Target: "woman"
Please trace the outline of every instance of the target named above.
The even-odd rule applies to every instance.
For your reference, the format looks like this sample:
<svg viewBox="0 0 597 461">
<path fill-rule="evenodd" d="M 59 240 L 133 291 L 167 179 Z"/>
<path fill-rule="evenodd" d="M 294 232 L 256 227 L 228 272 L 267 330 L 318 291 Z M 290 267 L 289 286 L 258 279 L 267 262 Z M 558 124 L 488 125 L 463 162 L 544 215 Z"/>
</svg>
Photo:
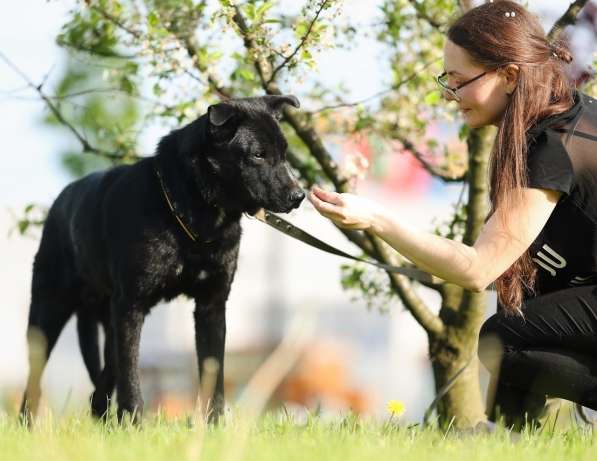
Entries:
<svg viewBox="0 0 597 461">
<path fill-rule="evenodd" d="M 488 418 L 493 421 L 501 414 L 509 425 L 519 425 L 527 419 L 536 420 L 545 404 L 546 395 L 561 397 L 597 410 L 597 143 L 597 102 L 574 89 L 566 77 L 563 67 L 573 59 L 563 44 L 549 42 L 538 20 L 521 6 L 511 1 L 499 1 L 474 8 L 458 19 L 449 29 L 444 50 L 445 73 L 437 79 L 444 89 L 444 97 L 457 103 L 467 123 L 473 128 L 494 125 L 498 128 L 490 159 L 490 214 L 474 245 L 470 246 L 410 228 L 404 217 L 394 216 L 375 202 L 350 194 L 338 194 L 313 187 L 309 198 L 319 212 L 343 228 L 368 230 L 376 234 L 423 270 L 470 290 L 480 292 L 495 282 L 498 298 L 498 312 L 486 321 L 480 332 L 479 357 L 492 375 L 496 400 L 488 405 Z"/>
</svg>

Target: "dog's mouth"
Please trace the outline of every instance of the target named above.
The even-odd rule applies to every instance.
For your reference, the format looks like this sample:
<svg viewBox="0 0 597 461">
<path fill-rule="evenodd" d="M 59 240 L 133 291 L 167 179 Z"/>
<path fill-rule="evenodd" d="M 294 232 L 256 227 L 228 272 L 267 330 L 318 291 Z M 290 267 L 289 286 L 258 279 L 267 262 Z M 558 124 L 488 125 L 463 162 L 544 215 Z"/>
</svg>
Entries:
<svg viewBox="0 0 597 461">
<path fill-rule="evenodd" d="M 305 197 L 304 191 L 297 189 L 289 194 L 288 197 L 284 197 L 284 199 L 277 198 L 266 200 L 250 200 L 245 205 L 245 212 L 250 215 L 253 216 L 261 209 L 275 213 L 282 213 L 286 214 L 295 209 L 298 209 Z"/>
<path fill-rule="evenodd" d="M 264 207 L 263 208 L 268 211 L 275 213 L 281 213 L 286 214 L 291 212 L 295 209 L 297 209 L 300 207 L 300 203 L 294 203 L 287 205 L 283 205 Z"/>
<path fill-rule="evenodd" d="M 267 211 L 274 213 L 281 213 L 285 214 L 289 213 L 293 210 L 298 207 L 293 206 L 287 207 L 280 207 L 275 206 L 271 207 L 265 207 L 251 208 L 245 212 L 252 217 L 264 214 Z"/>
<path fill-rule="evenodd" d="M 245 212 L 250 215 L 253 216 L 261 211 L 268 211 L 274 213 L 282 213 L 286 214 L 291 212 L 291 211 L 300 207 L 300 203 L 285 204 L 265 203 L 256 204 L 249 206 L 245 209 Z"/>
<path fill-rule="evenodd" d="M 261 211 L 265 212 L 265 209 L 262 207 L 253 207 L 255 208 L 250 208 L 250 209 L 246 211 L 246 213 L 252 216 L 254 216 L 258 213 L 263 212 Z"/>
</svg>

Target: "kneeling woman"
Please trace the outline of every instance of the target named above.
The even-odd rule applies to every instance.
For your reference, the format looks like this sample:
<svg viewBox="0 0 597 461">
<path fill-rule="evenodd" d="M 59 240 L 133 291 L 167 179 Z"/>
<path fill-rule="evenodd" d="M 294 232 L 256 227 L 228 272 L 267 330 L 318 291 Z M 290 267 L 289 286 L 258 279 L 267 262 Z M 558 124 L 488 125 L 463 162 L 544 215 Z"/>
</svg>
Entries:
<svg viewBox="0 0 597 461">
<path fill-rule="evenodd" d="M 490 214 L 476 242 L 471 246 L 412 229 L 403 224 L 407 219 L 391 215 L 380 205 L 352 194 L 337 194 L 314 187 L 309 198 L 318 211 L 342 227 L 372 231 L 421 268 L 445 280 L 474 291 L 482 291 L 495 281 L 498 298 L 498 312 L 486 321 L 480 332 L 479 356 L 492 375 L 496 397 L 487 410 L 490 420 L 502 414 L 509 425 L 538 417 L 545 404 L 546 395 L 564 398 L 597 410 L 597 142 L 597 101 L 577 91 L 567 79 L 564 68 L 572 59 L 566 47 L 549 42 L 538 20 L 522 7 L 510 0 L 481 5 L 460 17 L 449 29 L 444 50 L 445 72 L 438 78 L 447 99 L 457 102 L 467 123 L 473 128 L 494 125 L 498 128 L 490 159 Z"/>
</svg>

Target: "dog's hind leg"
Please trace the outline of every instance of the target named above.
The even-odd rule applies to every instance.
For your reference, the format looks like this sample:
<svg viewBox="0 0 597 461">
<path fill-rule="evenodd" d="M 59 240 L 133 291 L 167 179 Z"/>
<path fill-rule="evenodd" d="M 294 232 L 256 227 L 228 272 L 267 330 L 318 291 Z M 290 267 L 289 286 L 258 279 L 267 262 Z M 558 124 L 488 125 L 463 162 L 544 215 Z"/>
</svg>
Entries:
<svg viewBox="0 0 597 461">
<path fill-rule="evenodd" d="M 109 322 L 109 317 L 102 319 L 98 317 L 101 307 L 99 308 L 89 308 L 84 312 L 78 311 L 77 316 L 77 327 L 80 346 L 84 362 L 91 380 L 95 388 L 90 398 L 92 416 L 99 418 L 107 417 L 110 399 L 115 386 L 115 376 L 113 368 L 114 362 L 111 356 L 113 348 Z M 105 338 L 104 347 L 104 366 L 102 370 L 100 357 L 99 324 L 101 320 Z"/>
<path fill-rule="evenodd" d="M 99 376 L 96 384 L 96 388 L 91 397 L 91 409 L 93 417 L 102 418 L 107 418 L 111 398 L 116 384 L 115 358 L 113 353 L 114 349 L 114 340 L 109 318 L 104 318 L 102 323 L 105 334 L 104 355 L 104 367 Z"/>
<path fill-rule="evenodd" d="M 29 321 L 27 333 L 28 353 L 30 371 L 20 411 L 20 416 L 25 425 L 30 425 L 33 417 L 37 411 L 41 394 L 41 377 L 46 364 L 61 332 L 74 310 L 69 305 L 54 301 L 41 301 L 42 296 L 33 296 L 29 317 Z"/>
<path fill-rule="evenodd" d="M 84 363 L 88 372 L 90 379 L 95 387 L 97 387 L 101 371 L 100 353 L 99 350 L 98 318 L 92 312 L 80 310 L 77 313 L 77 330 L 80 347 Z"/>
</svg>

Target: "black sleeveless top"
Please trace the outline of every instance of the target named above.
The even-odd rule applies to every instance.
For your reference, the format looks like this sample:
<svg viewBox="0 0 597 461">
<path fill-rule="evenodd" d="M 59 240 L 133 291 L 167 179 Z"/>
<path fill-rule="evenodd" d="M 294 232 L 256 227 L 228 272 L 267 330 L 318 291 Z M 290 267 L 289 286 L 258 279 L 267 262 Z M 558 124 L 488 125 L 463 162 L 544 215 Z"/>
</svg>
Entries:
<svg viewBox="0 0 597 461">
<path fill-rule="evenodd" d="M 563 193 L 543 229 L 530 248 L 532 258 L 538 269 L 536 287 L 537 295 L 565 288 L 597 283 L 597 100 L 577 91 L 572 109 L 565 112 L 542 120 L 528 131 L 529 145 L 527 160 L 528 187 L 557 190 Z"/>
</svg>

